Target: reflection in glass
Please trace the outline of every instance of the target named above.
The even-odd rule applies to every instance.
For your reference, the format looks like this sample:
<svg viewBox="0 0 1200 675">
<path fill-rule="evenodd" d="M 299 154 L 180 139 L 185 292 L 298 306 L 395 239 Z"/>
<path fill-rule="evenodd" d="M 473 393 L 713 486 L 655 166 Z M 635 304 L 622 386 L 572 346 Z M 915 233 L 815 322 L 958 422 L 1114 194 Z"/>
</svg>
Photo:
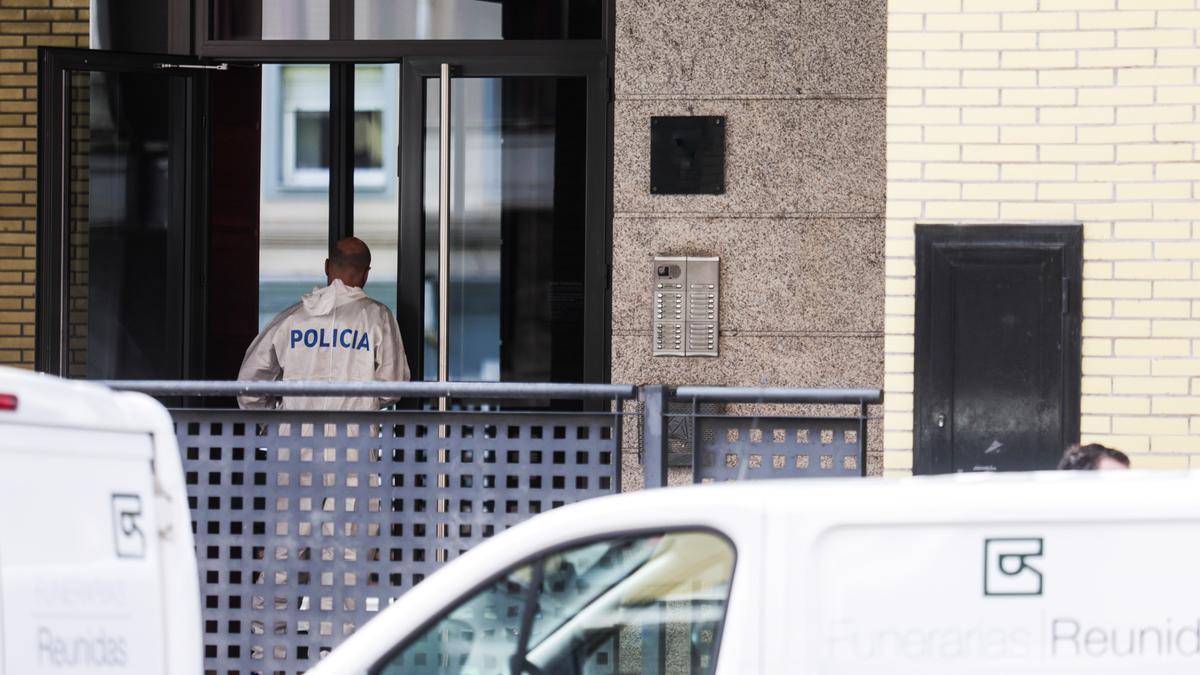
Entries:
<svg viewBox="0 0 1200 675">
<path fill-rule="evenodd" d="M 271 166 L 279 166 L 279 175 L 272 184 L 285 188 L 299 188 L 328 189 L 330 153 L 329 106 L 329 65 L 264 65 L 264 130 L 271 130 L 274 153 L 262 156 L 270 161 Z M 265 115 L 270 108 L 270 118 Z"/>
<path fill-rule="evenodd" d="M 399 66 L 393 64 L 373 65 L 362 64 L 355 67 L 355 114 L 354 137 L 355 159 L 354 184 L 354 234 L 367 243 L 372 253 L 372 267 L 364 290 L 371 297 L 387 305 L 397 315 L 398 222 L 398 198 L 395 149 L 398 126 L 398 100 Z"/>
<path fill-rule="evenodd" d="M 377 169 L 383 167 L 382 120 L 382 110 L 354 110 L 354 133 L 353 138 L 354 148 L 353 165 L 355 169 L 366 168 Z"/>
<path fill-rule="evenodd" d="M 180 223 L 171 223 L 169 185 L 176 168 L 169 154 L 172 131 L 172 100 L 183 96 L 182 84 L 165 77 L 122 73 L 96 72 L 71 74 L 69 165 L 69 200 L 66 375 L 96 379 L 178 378 L 181 374 L 182 292 L 178 248 L 172 246 L 172 235 L 180 235 Z"/>
<path fill-rule="evenodd" d="M 330 38 L 330 0 L 210 0 L 210 36 L 216 40 L 325 40 Z"/>
<path fill-rule="evenodd" d="M 500 79 L 453 79 L 452 84 L 451 187 L 450 318 L 449 380 L 500 381 L 500 204 L 501 152 L 498 125 Z M 425 310 L 425 379 L 437 379 L 438 299 L 438 155 L 440 127 L 438 80 L 427 81 L 423 203 L 426 223 L 425 252 L 426 293 L 432 297 Z"/>
<path fill-rule="evenodd" d="M 455 78 L 452 82 L 449 341 L 449 376 L 451 380 L 512 381 L 582 381 L 583 319 L 586 91 L 584 78 L 511 77 L 507 78 Z M 424 378 L 437 379 L 437 339 L 439 83 L 435 78 L 426 82 L 426 118 L 424 152 L 425 276 L 426 280 Z"/>
<path fill-rule="evenodd" d="M 328 252 L 329 66 L 263 64 L 261 174 L 262 195 L 260 211 L 259 288 L 259 323 L 260 329 L 280 311 L 298 301 L 301 295 L 325 284 L 323 265 Z"/>
<path fill-rule="evenodd" d="M 321 111 L 302 110 L 296 111 L 295 138 L 290 140 L 297 147 L 295 167 L 301 169 L 329 169 L 330 114 L 328 110 Z M 354 115 L 354 168 L 378 169 L 383 167 L 382 128 L 382 110 L 355 110 Z"/>
<path fill-rule="evenodd" d="M 600 0 L 355 0 L 355 39 L 599 39 L 601 22 Z"/>
<path fill-rule="evenodd" d="M 296 145 L 296 168 L 307 169 L 329 169 L 329 111 L 309 111 L 301 110 L 295 112 L 295 138 L 290 141 Z"/>
<path fill-rule="evenodd" d="M 64 375 L 81 379 L 87 377 L 88 329 L 88 253 L 90 184 L 89 167 L 91 151 L 90 146 L 90 73 L 70 73 L 70 92 L 69 183 L 67 191 L 69 225 L 68 242 L 68 264 L 66 284 L 67 308 L 67 325 L 63 332 L 65 344 Z"/>
<path fill-rule="evenodd" d="M 521 40 L 526 39 L 600 39 L 602 21 L 601 0 L 354 0 L 354 38 L 362 40 L 489 39 Z M 208 0 L 210 9 L 210 37 L 215 40 L 329 40 L 331 0 Z"/>
<path fill-rule="evenodd" d="M 446 675 L 462 673 L 643 673 L 654 675 L 669 673 L 707 674 L 715 671 L 717 647 L 736 556 L 729 542 L 711 533 L 682 532 L 603 541 L 551 554 L 510 571 L 460 603 L 387 660 L 379 671 L 383 675 Z M 659 635 L 666 658 L 657 663 L 640 652 L 645 635 Z"/>
</svg>

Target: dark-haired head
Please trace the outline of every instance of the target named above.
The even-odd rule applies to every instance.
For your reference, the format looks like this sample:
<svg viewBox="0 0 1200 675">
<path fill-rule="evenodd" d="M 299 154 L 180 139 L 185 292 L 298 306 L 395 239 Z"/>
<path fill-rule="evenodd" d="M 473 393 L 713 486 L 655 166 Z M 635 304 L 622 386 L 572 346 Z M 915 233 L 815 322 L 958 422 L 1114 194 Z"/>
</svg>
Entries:
<svg viewBox="0 0 1200 675">
<path fill-rule="evenodd" d="M 1130 469 L 1130 460 L 1125 453 L 1100 444 L 1093 443 L 1084 446 L 1074 445 L 1067 449 L 1058 465 L 1058 469 L 1065 470 L 1090 470 L 1113 469 Z"/>
</svg>

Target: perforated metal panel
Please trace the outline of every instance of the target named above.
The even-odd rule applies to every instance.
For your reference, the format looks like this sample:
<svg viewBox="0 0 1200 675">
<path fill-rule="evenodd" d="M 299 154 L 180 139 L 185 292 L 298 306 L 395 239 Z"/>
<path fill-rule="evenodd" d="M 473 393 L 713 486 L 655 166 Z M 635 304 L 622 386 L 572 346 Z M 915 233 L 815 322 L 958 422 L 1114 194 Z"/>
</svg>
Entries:
<svg viewBox="0 0 1200 675">
<path fill-rule="evenodd" d="M 620 491 L 619 419 L 610 414 L 481 412 L 445 413 L 320 413 L 315 425 L 313 413 L 202 411 L 173 411 L 184 461 L 203 589 L 205 668 L 208 673 L 301 673 L 407 589 L 478 542 L 536 514 L 572 502 Z"/>
<path fill-rule="evenodd" d="M 865 424 L 862 418 L 751 417 L 697 416 L 694 482 L 704 482 L 777 478 L 864 475 Z"/>
</svg>

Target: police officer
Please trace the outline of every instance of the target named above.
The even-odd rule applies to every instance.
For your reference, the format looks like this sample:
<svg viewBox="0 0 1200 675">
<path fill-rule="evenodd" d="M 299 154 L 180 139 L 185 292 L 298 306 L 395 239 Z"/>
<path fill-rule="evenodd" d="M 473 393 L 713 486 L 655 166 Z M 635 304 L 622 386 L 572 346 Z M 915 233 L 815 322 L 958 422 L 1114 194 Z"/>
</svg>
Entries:
<svg viewBox="0 0 1200 675">
<path fill-rule="evenodd" d="M 248 348 L 238 375 L 239 380 L 378 381 L 408 381 L 410 376 L 396 320 L 386 306 L 368 297 L 362 289 L 367 279 L 371 258 L 369 249 L 360 239 L 350 237 L 338 241 L 331 249 L 325 267 L 328 285 L 302 297 L 301 301 L 284 310 L 269 323 Z M 268 409 L 375 410 L 393 401 L 372 397 L 288 397 L 240 396 L 239 405 L 246 409 Z"/>
</svg>

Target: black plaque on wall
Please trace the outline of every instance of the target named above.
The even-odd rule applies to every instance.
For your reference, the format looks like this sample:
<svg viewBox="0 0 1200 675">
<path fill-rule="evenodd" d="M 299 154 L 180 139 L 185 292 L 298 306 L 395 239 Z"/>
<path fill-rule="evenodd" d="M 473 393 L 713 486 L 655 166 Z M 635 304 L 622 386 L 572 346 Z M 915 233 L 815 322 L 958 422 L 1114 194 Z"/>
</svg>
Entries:
<svg viewBox="0 0 1200 675">
<path fill-rule="evenodd" d="M 725 139 L 725 116 L 663 116 L 651 118 L 651 165 L 650 172 L 651 192 L 655 194 L 720 194 L 724 192 Z"/>
</svg>

